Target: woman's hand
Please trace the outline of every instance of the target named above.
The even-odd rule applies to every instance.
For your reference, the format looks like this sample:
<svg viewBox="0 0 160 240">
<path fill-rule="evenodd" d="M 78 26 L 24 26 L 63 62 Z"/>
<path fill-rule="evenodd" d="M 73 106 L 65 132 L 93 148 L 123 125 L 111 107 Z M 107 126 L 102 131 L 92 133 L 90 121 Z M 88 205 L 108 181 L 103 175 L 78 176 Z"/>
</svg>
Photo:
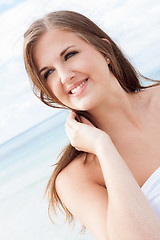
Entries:
<svg viewBox="0 0 160 240">
<path fill-rule="evenodd" d="M 101 140 L 102 141 L 108 137 L 108 136 L 106 133 L 92 125 L 92 123 L 82 116 L 80 117 L 82 122 L 77 122 L 76 118 L 76 114 L 75 112 L 71 112 L 65 125 L 66 131 L 67 134 L 71 144 L 74 147 L 78 150 L 81 151 L 92 153 L 97 155 L 97 153 L 98 145 L 101 144 Z"/>
</svg>

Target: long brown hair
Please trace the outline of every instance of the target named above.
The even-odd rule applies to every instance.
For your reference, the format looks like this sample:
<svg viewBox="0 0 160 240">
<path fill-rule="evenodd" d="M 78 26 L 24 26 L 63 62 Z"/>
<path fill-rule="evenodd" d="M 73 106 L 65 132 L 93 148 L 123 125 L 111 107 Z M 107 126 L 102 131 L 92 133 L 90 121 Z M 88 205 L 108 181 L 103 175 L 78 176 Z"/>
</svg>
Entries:
<svg viewBox="0 0 160 240">
<path fill-rule="evenodd" d="M 51 29 L 56 29 L 66 31 L 74 32 L 87 42 L 95 47 L 98 51 L 102 53 L 105 58 L 109 58 L 110 62 L 109 67 L 112 72 L 117 79 L 122 88 L 128 93 L 136 92 L 149 86 L 142 86 L 140 79 L 146 79 L 150 80 L 139 73 L 135 69 L 124 55 L 120 49 L 110 37 L 94 23 L 86 17 L 78 13 L 71 11 L 55 11 L 57 12 L 52 12 L 46 15 L 42 18 L 35 21 L 29 28 L 24 35 L 24 57 L 25 67 L 31 81 L 33 89 L 34 94 L 43 102 L 47 105 L 52 107 L 61 108 L 66 108 L 55 96 L 47 87 L 46 83 L 41 79 L 37 71 L 36 66 L 33 60 L 33 49 L 35 45 L 42 35 L 43 34 Z M 81 154 L 86 154 L 83 152 L 79 152 L 73 147 L 69 144 L 64 150 L 60 157 L 59 161 L 58 161 L 51 177 L 48 183 L 47 188 L 48 195 L 49 201 L 49 216 L 51 216 L 52 209 L 56 214 L 56 207 L 63 208 L 66 214 L 66 219 L 70 222 L 72 221 L 73 217 L 69 210 L 64 206 L 59 197 L 56 191 L 55 182 L 58 175 L 72 160 Z M 85 116 L 87 118 L 95 125 L 94 121 L 88 113 L 83 111 L 84 112 L 77 111 L 77 114 Z M 157 85 L 157 83 L 151 86 Z"/>
</svg>

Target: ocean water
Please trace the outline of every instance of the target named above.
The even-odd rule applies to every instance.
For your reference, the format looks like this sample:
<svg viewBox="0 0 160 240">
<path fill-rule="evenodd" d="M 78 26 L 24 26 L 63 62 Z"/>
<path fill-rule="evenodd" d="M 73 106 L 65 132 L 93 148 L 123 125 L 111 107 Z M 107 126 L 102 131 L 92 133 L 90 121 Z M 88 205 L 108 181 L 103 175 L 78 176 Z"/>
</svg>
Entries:
<svg viewBox="0 0 160 240">
<path fill-rule="evenodd" d="M 48 204 L 47 197 L 44 196 L 46 186 L 50 176 L 54 168 L 52 165 L 57 162 L 57 157 L 60 152 L 68 142 L 64 127 L 67 116 L 67 114 L 64 110 L 56 114 L 45 121 L 26 131 L 0 146 L 0 239 L 3 240 L 48 240 L 83 239 L 90 240 L 95 239 L 86 231 L 85 235 L 80 233 L 81 227 L 80 223 L 77 222 L 74 228 L 65 222 L 65 218 L 62 214 L 58 213 L 58 219 L 55 219 L 58 225 L 53 225 L 48 216 Z"/>
</svg>

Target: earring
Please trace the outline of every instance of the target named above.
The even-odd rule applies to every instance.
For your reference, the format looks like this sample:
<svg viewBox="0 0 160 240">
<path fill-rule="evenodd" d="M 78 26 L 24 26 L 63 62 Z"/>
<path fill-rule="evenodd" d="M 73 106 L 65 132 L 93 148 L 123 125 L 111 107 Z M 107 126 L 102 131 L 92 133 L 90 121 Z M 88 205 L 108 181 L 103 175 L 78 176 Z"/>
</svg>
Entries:
<svg viewBox="0 0 160 240">
<path fill-rule="evenodd" d="M 107 58 L 107 62 L 109 65 L 110 61 L 110 60 L 111 59 Z"/>
</svg>

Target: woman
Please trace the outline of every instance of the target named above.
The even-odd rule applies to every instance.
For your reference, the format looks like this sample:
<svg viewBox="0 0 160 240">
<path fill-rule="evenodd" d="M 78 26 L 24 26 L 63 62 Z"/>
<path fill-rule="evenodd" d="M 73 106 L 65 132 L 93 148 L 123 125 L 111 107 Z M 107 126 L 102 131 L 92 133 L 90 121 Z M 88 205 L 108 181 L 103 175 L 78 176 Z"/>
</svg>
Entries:
<svg viewBox="0 0 160 240">
<path fill-rule="evenodd" d="M 33 85 L 34 92 L 45 104 L 54 107 L 68 108 L 72 110 L 66 123 L 66 131 L 71 143 L 66 149 L 60 159 L 51 177 L 47 188 L 49 196 L 49 208 L 54 211 L 60 204 L 65 211 L 67 219 L 71 221 L 73 216 L 77 218 L 92 232 L 96 239 L 105 240 L 121 239 L 134 240 L 143 239 L 148 240 L 160 239 L 160 182 L 160 148 L 160 124 L 160 105 L 159 101 L 160 89 L 158 82 L 149 87 L 143 87 L 140 82 L 140 78 L 144 77 L 137 72 L 125 57 L 122 52 L 112 40 L 112 39 L 90 20 L 78 13 L 67 11 L 58 11 L 49 14 L 34 22 L 25 33 L 24 48 L 24 56 L 25 66 Z M 155 183 L 147 193 L 148 184 Z M 156 196 L 153 194 L 156 188 Z"/>
</svg>

